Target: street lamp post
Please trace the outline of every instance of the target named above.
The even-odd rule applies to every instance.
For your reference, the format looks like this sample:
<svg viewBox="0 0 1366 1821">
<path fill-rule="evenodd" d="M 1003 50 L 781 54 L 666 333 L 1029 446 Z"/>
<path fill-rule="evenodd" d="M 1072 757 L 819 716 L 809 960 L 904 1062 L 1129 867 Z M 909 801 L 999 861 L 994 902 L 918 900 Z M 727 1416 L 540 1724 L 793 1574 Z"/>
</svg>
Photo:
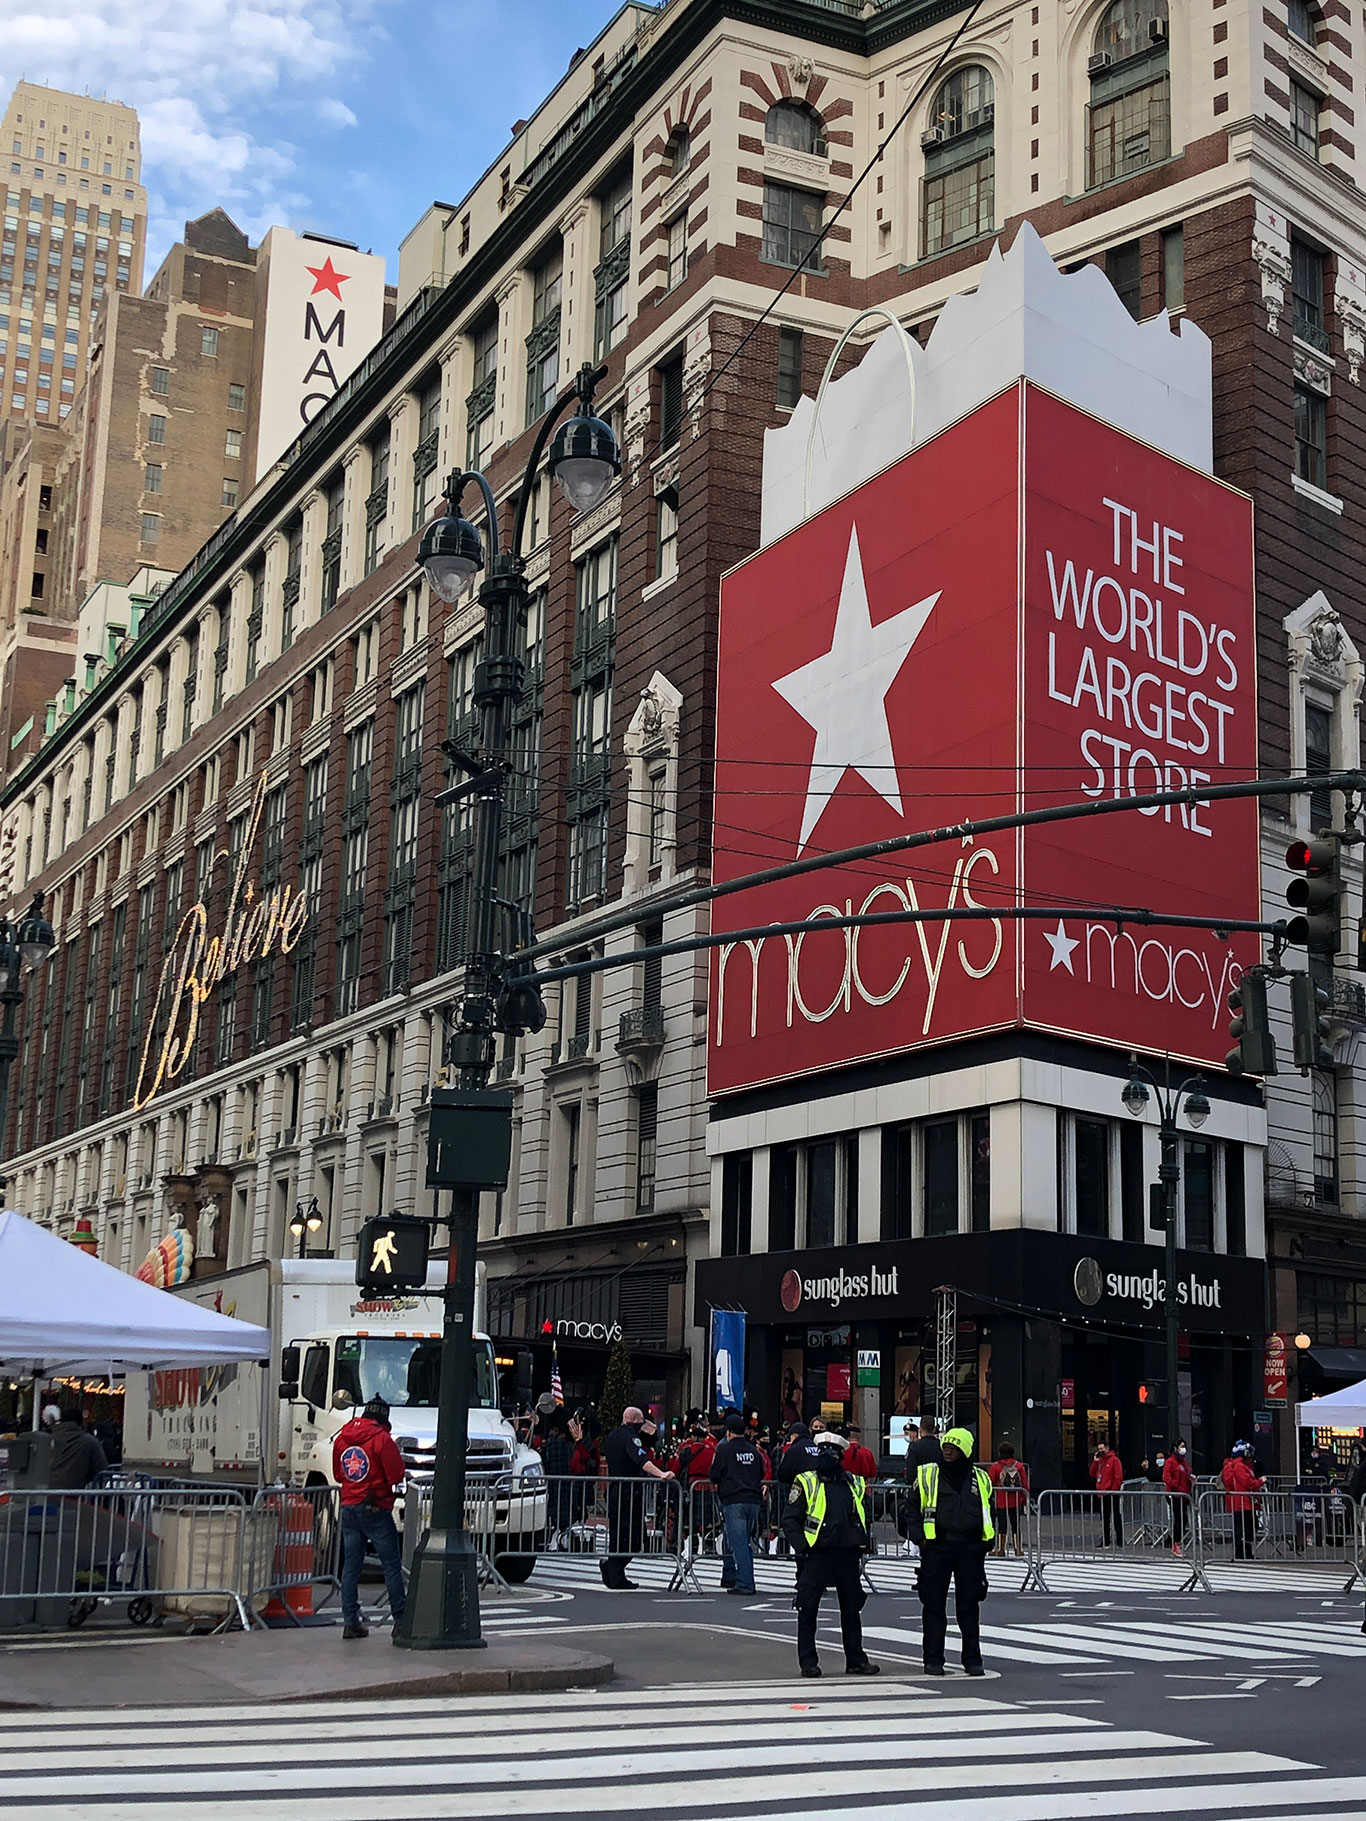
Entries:
<svg viewBox="0 0 1366 1821">
<path fill-rule="evenodd" d="M 13 1064 L 19 1051 L 16 1022 L 18 1008 L 24 1003 L 26 982 L 29 976 L 49 960 L 55 944 L 54 932 L 43 911 L 44 895 L 40 890 L 34 896 L 26 912 L 12 925 L 8 916 L 0 916 L 0 1005 L 4 1008 L 0 1021 L 0 1147 L 3 1143 L 7 1114 L 9 1087 Z M 0 1198 L 5 1186 L 5 1178 L 0 1174 Z"/>
<path fill-rule="evenodd" d="M 1179 1369 L 1179 1306 L 1176 1293 L 1178 1189 L 1181 1175 L 1177 1121 L 1184 1101 L 1185 1116 L 1193 1129 L 1202 1126 L 1211 1111 L 1202 1074 L 1189 1077 L 1172 1090 L 1169 1058 L 1164 1064 L 1162 1083 L 1134 1055 L 1130 1060 L 1130 1076 L 1121 1096 L 1128 1113 L 1141 1118 L 1147 1107 L 1151 1090 L 1156 1094 L 1160 1125 L 1161 1151 L 1155 1210 L 1159 1207 L 1165 1240 L 1165 1331 L 1167 1446 L 1175 1446 L 1180 1428 Z"/>
<path fill-rule="evenodd" d="M 300 1201 L 296 1203 L 296 1210 L 289 1223 L 289 1232 L 298 1244 L 298 1258 L 302 1260 L 306 1255 L 307 1238 L 322 1229 L 323 1221 L 316 1197 L 311 1197 L 307 1205 Z"/>
<path fill-rule="evenodd" d="M 481 535 L 459 511 L 464 490 L 472 485 L 482 494 L 491 549 L 489 567 L 478 594 L 484 613 L 484 646 L 472 693 L 480 715 L 480 751 L 472 755 L 448 743 L 444 750 L 466 777 L 441 796 L 442 803 L 468 797 L 474 806 L 475 840 L 470 896 L 470 939 L 457 1024 L 446 1050 L 465 1096 L 484 1094 L 492 1074 L 497 1031 L 516 1033 L 540 1029 L 546 1015 L 534 982 L 506 979 L 506 945 L 500 933 L 498 878 L 511 709 L 521 694 L 525 672 L 516 644 L 530 604 L 521 551 L 527 508 L 536 472 L 555 425 L 572 403 L 578 411 L 554 433 L 548 466 L 576 512 L 598 505 L 620 469 L 620 454 L 611 427 L 592 413 L 593 393 L 607 370 L 585 364 L 539 425 L 519 493 L 510 547 L 502 548 L 496 502 L 487 478 L 477 470 L 452 474 L 445 489 L 446 515 L 426 528 L 418 556 L 438 597 L 453 604 L 485 561 Z M 404 1615 L 393 1641 L 404 1648 L 479 1648 L 478 1560 L 465 1525 L 465 1478 L 472 1371 L 479 1180 L 474 1169 L 452 1189 L 450 1258 L 445 1293 L 431 1522 L 415 1553 Z M 429 1131 L 429 1183 L 446 1181 L 438 1154 L 436 1096 Z"/>
</svg>

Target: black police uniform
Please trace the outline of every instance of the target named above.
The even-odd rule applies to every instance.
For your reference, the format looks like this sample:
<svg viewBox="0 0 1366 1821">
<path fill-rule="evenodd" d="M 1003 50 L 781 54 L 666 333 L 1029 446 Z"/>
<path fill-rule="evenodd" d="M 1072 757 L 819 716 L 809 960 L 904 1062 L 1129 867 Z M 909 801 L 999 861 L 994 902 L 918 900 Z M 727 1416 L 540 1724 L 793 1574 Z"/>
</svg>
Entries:
<svg viewBox="0 0 1366 1821">
<path fill-rule="evenodd" d="M 608 1529 L 609 1555 L 600 1566 L 604 1585 L 619 1590 L 633 1587 L 625 1573 L 632 1555 L 641 1548 L 643 1535 L 645 1462 L 649 1457 L 638 1426 L 623 1424 L 609 1434 L 603 1445 L 603 1454 L 609 1478 L 608 1495 Z"/>
<path fill-rule="evenodd" d="M 944 1669 L 948 1586 L 953 1582 L 956 1617 L 961 1636 L 963 1668 L 974 1671 L 981 1669 L 980 1604 L 986 1588 L 985 1567 L 987 1544 L 984 1534 L 982 1497 L 972 1462 L 963 1460 L 939 1466 L 934 1540 L 926 1540 L 919 1488 L 912 1485 L 909 1502 L 910 1536 L 921 1547 L 917 1589 L 922 1605 L 922 1646 L 925 1669 L 936 1672 Z"/>
<path fill-rule="evenodd" d="M 807 1544 L 805 1529 L 807 1506 L 802 1487 L 794 1484 L 783 1509 L 782 1532 L 797 1558 L 796 1595 L 798 1658 L 802 1671 L 819 1673 L 816 1639 L 818 1612 L 824 1591 L 833 1586 L 837 1596 L 847 1669 L 856 1672 L 869 1668 L 863 1643 L 860 1614 L 867 1596 L 861 1581 L 861 1562 L 870 1545 L 867 1530 L 859 1518 L 849 1474 L 841 1467 L 838 1450 L 819 1446 L 813 1467 L 826 1491 L 826 1513 L 814 1547 Z"/>
</svg>

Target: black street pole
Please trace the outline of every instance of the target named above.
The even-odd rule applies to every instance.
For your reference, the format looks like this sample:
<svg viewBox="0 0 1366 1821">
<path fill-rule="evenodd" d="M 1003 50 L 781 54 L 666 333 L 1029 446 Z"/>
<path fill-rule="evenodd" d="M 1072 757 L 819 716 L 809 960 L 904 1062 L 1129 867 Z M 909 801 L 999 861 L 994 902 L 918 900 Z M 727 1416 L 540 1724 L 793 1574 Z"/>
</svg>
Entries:
<svg viewBox="0 0 1366 1821">
<path fill-rule="evenodd" d="M 470 949 L 466 960 L 458 1026 L 448 1043 L 447 1060 L 457 1070 L 461 1089 L 476 1094 L 487 1090 L 494 1063 L 496 1030 L 507 1027 L 502 1002 L 506 966 L 498 886 L 511 711 L 524 689 L 525 668 L 516 646 L 530 604 L 521 550 L 528 500 L 550 432 L 567 407 L 578 401 L 582 423 L 602 371 L 587 366 L 544 416 L 531 450 L 518 500 L 510 550 L 501 550 L 497 505 L 486 477 L 478 471 L 452 476 L 447 491 L 453 517 L 465 483 L 475 484 L 483 495 L 492 561 L 478 596 L 484 612 L 484 651 L 475 675 L 473 698 L 481 716 L 479 756 L 453 755 L 471 775 L 460 791 L 474 800 L 475 846 L 470 892 Z M 394 1644 L 411 1649 L 481 1648 L 477 1552 L 465 1524 L 468 1417 L 472 1387 L 479 1187 L 452 1187 L 448 1273 L 445 1291 L 431 1521 L 415 1552 L 403 1620 L 394 1633 Z M 433 1105 L 429 1130 L 429 1182 L 438 1179 L 436 1109 Z"/>
<path fill-rule="evenodd" d="M 0 992 L 0 1003 L 3 1007 L 3 1018 L 0 1022 L 0 1201 L 4 1200 L 7 1179 L 4 1173 L 4 1149 L 10 1080 L 13 1066 L 20 1050 L 16 1030 L 17 1009 L 24 1002 L 24 993 L 18 983 L 19 960 L 6 923 L 0 935 L 0 968 L 4 969 L 5 987 Z"/>
</svg>

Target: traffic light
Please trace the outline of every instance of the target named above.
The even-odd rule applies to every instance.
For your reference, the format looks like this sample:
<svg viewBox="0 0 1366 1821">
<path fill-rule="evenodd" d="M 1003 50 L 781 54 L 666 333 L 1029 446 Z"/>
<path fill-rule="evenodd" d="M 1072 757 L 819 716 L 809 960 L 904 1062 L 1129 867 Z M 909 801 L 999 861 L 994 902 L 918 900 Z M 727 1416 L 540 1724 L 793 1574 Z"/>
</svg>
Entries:
<svg viewBox="0 0 1366 1821">
<path fill-rule="evenodd" d="M 356 1266 L 356 1284 L 368 1293 L 394 1294 L 411 1292 L 425 1288 L 428 1265 L 428 1253 L 432 1232 L 431 1223 L 419 1217 L 394 1213 L 387 1216 L 372 1217 L 363 1223 L 359 1233 Z"/>
<path fill-rule="evenodd" d="M 1267 1076 L 1277 1073 L 1276 1050 L 1269 1023 L 1266 976 L 1253 970 L 1248 970 L 1228 997 L 1228 1005 L 1234 1015 L 1228 1028 L 1237 1045 L 1226 1054 L 1225 1066 L 1232 1075 L 1250 1073 Z"/>
<path fill-rule="evenodd" d="M 1294 1062 L 1303 1071 L 1332 1066 L 1334 1059 L 1328 1039 L 1329 1026 L 1326 1014 L 1330 1001 L 1329 995 L 1309 974 L 1296 974 L 1291 977 L 1291 1000 Z"/>
<path fill-rule="evenodd" d="M 1286 938 L 1292 943 L 1306 945 L 1310 952 L 1331 956 L 1337 953 L 1341 940 L 1341 915 L 1342 883 L 1340 865 L 1340 843 L 1335 837 L 1293 841 L 1286 850 L 1286 861 L 1291 871 L 1302 876 L 1292 878 L 1286 890 L 1286 902 L 1301 914 L 1289 919 Z"/>
<path fill-rule="evenodd" d="M 533 974 L 527 974 L 504 983 L 499 991 L 495 1012 L 495 1024 L 500 1031 L 515 1036 L 541 1032 L 547 1021 L 547 1011 L 541 991 Z"/>
</svg>

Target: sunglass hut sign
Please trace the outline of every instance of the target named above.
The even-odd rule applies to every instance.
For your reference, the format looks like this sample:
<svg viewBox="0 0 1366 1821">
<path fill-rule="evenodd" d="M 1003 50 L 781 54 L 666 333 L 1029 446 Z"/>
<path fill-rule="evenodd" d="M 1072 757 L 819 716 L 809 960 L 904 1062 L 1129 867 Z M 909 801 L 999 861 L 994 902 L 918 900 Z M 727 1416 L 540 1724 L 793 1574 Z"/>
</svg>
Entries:
<svg viewBox="0 0 1366 1821">
<path fill-rule="evenodd" d="M 806 1276 L 795 1270 L 788 1270 L 782 1278 L 779 1289 L 779 1298 L 784 1311 L 790 1314 L 818 1304 L 835 1311 L 845 1304 L 896 1296 L 898 1292 L 898 1267 L 893 1265 L 886 1269 L 870 1267 L 867 1271 L 852 1273 L 842 1268 L 828 1274 Z"/>
</svg>

